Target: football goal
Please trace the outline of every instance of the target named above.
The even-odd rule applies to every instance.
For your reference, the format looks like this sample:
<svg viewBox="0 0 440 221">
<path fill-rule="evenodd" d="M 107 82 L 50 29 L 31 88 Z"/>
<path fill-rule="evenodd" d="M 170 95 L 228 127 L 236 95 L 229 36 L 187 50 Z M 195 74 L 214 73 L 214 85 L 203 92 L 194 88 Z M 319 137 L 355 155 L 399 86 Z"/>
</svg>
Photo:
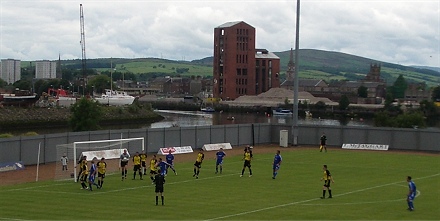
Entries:
<svg viewBox="0 0 440 221">
<path fill-rule="evenodd" d="M 77 165 L 79 161 L 83 156 L 87 156 L 88 165 L 90 169 L 91 161 L 95 156 L 98 159 L 95 164 L 104 157 L 107 165 L 106 174 L 111 174 L 120 170 L 120 156 L 125 149 L 132 157 L 137 152 L 145 151 L 146 153 L 144 138 L 140 137 L 141 138 L 131 138 L 121 139 L 105 140 L 87 141 L 75 142 L 67 144 L 60 144 L 56 146 L 57 161 L 55 171 L 55 180 L 71 179 L 76 182 L 79 174 L 80 169 Z"/>
</svg>

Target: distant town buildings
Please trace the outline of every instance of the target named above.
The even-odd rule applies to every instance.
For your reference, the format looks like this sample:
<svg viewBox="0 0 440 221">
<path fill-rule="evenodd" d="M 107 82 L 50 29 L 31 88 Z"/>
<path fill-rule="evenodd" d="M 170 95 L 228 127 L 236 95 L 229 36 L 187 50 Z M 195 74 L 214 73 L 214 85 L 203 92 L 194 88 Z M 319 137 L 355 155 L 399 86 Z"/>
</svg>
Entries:
<svg viewBox="0 0 440 221">
<path fill-rule="evenodd" d="M 9 84 L 11 84 L 21 79 L 21 62 L 20 60 L 10 59 L 2 59 L 1 62 L 0 74 L 0 78 L 2 79 Z"/>
<path fill-rule="evenodd" d="M 57 62 L 55 61 L 43 60 L 41 61 L 36 61 L 35 64 L 35 78 L 38 79 L 50 79 L 57 78 Z"/>
<path fill-rule="evenodd" d="M 273 53 L 265 49 L 255 49 L 255 28 L 242 21 L 228 22 L 219 26 L 214 29 L 214 41 L 213 80 L 213 94 L 215 98 L 220 98 L 224 100 L 235 99 L 240 96 L 245 95 L 256 95 L 267 91 L 271 88 L 279 87 L 280 58 Z"/>
</svg>

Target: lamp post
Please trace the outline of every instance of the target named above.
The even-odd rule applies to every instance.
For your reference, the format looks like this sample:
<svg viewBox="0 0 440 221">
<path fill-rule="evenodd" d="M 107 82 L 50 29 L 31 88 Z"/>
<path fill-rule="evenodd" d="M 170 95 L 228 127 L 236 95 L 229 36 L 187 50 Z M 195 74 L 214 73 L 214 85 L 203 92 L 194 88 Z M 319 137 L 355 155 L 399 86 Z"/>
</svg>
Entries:
<svg viewBox="0 0 440 221">
<path fill-rule="evenodd" d="M 298 125 L 298 89 L 299 83 L 298 85 L 299 79 L 299 35 L 300 13 L 300 0 L 297 0 L 296 22 L 296 30 L 295 51 L 295 65 L 294 74 L 295 72 L 294 79 L 294 92 L 293 113 L 293 117 L 292 132 L 293 144 L 294 146 L 298 145 L 298 132 L 299 134 Z"/>
</svg>

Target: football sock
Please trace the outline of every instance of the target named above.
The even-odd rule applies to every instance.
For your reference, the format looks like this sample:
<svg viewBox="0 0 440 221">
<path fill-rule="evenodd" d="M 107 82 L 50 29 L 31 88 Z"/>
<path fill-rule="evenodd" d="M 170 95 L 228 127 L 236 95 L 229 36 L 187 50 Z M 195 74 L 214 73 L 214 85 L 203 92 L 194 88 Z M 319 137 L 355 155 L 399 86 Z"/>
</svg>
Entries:
<svg viewBox="0 0 440 221">
<path fill-rule="evenodd" d="M 332 194 L 330 189 L 327 191 L 329 192 L 329 196 L 332 197 Z"/>
<path fill-rule="evenodd" d="M 200 170 L 197 170 L 197 177 L 199 174 Z"/>
<path fill-rule="evenodd" d="M 153 182 L 154 180 L 154 179 L 151 175 L 150 178 Z"/>
<path fill-rule="evenodd" d="M 83 183 L 81 183 L 82 188 L 86 188 L 86 185 Z"/>
<path fill-rule="evenodd" d="M 98 180 L 98 185 L 101 186 L 101 182 L 102 181 Z"/>
<path fill-rule="evenodd" d="M 124 170 L 122 170 L 121 175 L 123 179 L 124 177 Z"/>
<path fill-rule="evenodd" d="M 136 170 L 133 174 L 133 179 L 135 179 L 136 175 Z"/>
<path fill-rule="evenodd" d="M 242 173 L 241 173 L 243 176 L 245 169 L 242 169 Z"/>
<path fill-rule="evenodd" d="M 164 205 L 164 196 L 161 196 L 162 205 Z"/>
<path fill-rule="evenodd" d="M 252 175 L 252 170 L 249 168 L 250 175 Z"/>
<path fill-rule="evenodd" d="M 92 190 L 92 184 L 90 182 L 89 185 L 90 190 Z"/>
<path fill-rule="evenodd" d="M 156 198 L 156 205 L 158 205 L 158 196 L 156 196 L 155 200 Z"/>
<path fill-rule="evenodd" d="M 222 173 L 222 167 L 220 167 L 220 173 Z"/>
<path fill-rule="evenodd" d="M 125 168 L 125 178 L 127 175 L 127 170 Z"/>
<path fill-rule="evenodd" d="M 409 207 L 412 209 L 414 209 L 413 202 L 409 202 Z"/>
<path fill-rule="evenodd" d="M 274 175 L 275 178 L 277 176 L 277 172 L 275 172 Z"/>
<path fill-rule="evenodd" d="M 196 173 L 196 169 L 194 167 L 194 171 L 193 169 L 194 172 L 194 176 Z"/>
<path fill-rule="evenodd" d="M 327 190 L 323 190 L 323 197 L 325 197 L 326 191 Z"/>
<path fill-rule="evenodd" d="M 142 180 L 142 173 L 143 172 L 139 171 L 139 175 Z"/>
<path fill-rule="evenodd" d="M 102 186 L 104 181 L 102 180 L 100 184 L 101 188 Z"/>
<path fill-rule="evenodd" d="M 218 166 L 216 166 L 216 172 L 218 172 Z"/>
</svg>

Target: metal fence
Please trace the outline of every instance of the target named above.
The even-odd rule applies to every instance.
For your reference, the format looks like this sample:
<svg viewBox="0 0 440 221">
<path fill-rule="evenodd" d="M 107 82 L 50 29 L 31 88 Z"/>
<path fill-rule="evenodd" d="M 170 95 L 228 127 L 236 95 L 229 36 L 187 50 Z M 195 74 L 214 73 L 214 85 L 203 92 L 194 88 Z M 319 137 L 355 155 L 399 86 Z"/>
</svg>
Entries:
<svg viewBox="0 0 440 221">
<path fill-rule="evenodd" d="M 280 143 L 280 130 L 288 130 L 289 144 L 292 144 L 291 126 L 284 124 L 266 123 L 262 124 L 242 124 L 162 128 L 134 129 L 109 130 L 82 132 L 74 132 L 42 135 L 27 137 L 17 137 L 0 139 L 0 163 L 7 162 L 23 161 L 27 165 L 36 164 L 39 146 L 40 148 L 40 163 L 48 163 L 57 161 L 56 156 L 56 145 L 65 144 L 81 141 L 104 140 L 126 138 L 144 137 L 147 152 L 152 153 L 158 152 L 159 148 L 175 146 L 191 146 L 196 149 L 202 148 L 204 144 L 217 143 L 229 143 L 233 146 L 252 144 L 259 144 Z M 440 153 L 440 132 L 428 130 L 362 127 L 305 125 L 299 125 L 298 145 L 318 145 L 322 132 L 326 133 L 329 146 L 341 146 L 345 143 L 388 144 L 390 149 L 428 151 Z M 142 150 L 140 146 L 128 145 L 129 152 L 134 152 Z"/>
</svg>

